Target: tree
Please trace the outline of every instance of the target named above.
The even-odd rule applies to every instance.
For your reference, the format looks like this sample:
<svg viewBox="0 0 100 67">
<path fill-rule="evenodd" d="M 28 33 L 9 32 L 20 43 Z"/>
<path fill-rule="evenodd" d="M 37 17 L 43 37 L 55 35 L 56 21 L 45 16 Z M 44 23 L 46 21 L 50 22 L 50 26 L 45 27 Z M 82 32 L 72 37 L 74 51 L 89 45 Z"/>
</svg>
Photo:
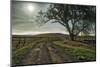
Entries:
<svg viewBox="0 0 100 67">
<path fill-rule="evenodd" d="M 96 11 L 94 10 L 96 10 L 94 6 L 86 6 L 72 5 L 58 4 L 51 4 L 47 11 L 41 14 L 49 20 L 52 20 L 52 23 L 59 23 L 66 28 L 66 29 L 69 33 L 70 38 L 71 40 L 75 40 L 75 37 L 79 35 L 80 32 L 86 33 L 90 33 L 91 30 L 94 30 L 92 29 L 96 21 Z M 46 21 L 45 23 L 47 23 Z"/>
</svg>

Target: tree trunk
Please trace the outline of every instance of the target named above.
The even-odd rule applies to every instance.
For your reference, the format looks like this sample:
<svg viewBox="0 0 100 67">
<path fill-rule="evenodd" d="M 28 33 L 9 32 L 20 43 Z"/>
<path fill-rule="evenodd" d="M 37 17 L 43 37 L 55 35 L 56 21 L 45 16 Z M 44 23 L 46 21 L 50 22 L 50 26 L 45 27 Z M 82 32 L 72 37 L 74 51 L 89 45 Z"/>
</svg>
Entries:
<svg viewBox="0 0 100 67">
<path fill-rule="evenodd" d="M 70 38 L 73 42 L 75 39 L 73 34 L 70 34 Z"/>
</svg>

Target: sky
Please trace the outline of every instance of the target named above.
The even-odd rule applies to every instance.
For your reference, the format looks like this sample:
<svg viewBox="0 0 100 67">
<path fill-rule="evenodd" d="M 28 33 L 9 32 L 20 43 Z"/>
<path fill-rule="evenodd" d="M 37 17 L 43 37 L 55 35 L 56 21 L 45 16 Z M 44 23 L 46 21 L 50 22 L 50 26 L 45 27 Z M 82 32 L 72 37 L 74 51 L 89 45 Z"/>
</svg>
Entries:
<svg viewBox="0 0 100 67">
<path fill-rule="evenodd" d="M 49 6 L 49 4 L 42 3 L 28 2 L 21 2 L 17 1 L 17 3 L 15 0 L 13 3 L 12 1 L 11 10 L 11 16 L 12 20 L 11 18 L 12 28 L 12 34 L 19 35 L 32 35 L 44 33 L 61 33 L 68 34 L 68 32 L 66 32 L 66 30 L 63 26 L 58 23 L 47 23 L 41 26 L 38 26 L 36 22 L 34 21 L 35 19 L 34 18 L 38 13 L 40 10 L 45 11 L 46 11 Z"/>
<path fill-rule="evenodd" d="M 11 11 L 11 18 L 12 30 L 12 34 L 17 35 L 33 35 L 47 33 L 59 33 L 68 34 L 67 29 L 66 31 L 65 27 L 58 23 L 53 23 L 47 22 L 49 23 L 44 24 L 41 26 L 39 26 L 39 23 L 35 21 L 36 19 L 37 14 L 38 16 L 38 12 L 42 10 L 44 13 L 46 11 L 50 4 L 41 2 L 36 3 L 38 2 L 26 1 L 20 1 L 12 0 Z"/>
</svg>

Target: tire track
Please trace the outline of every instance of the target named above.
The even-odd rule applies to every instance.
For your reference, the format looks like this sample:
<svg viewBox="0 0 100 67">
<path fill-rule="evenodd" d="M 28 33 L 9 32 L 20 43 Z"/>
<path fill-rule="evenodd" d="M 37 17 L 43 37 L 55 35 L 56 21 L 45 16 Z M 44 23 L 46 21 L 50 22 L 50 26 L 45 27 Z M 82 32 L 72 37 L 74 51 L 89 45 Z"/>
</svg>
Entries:
<svg viewBox="0 0 100 67">
<path fill-rule="evenodd" d="M 31 64 L 35 64 L 35 62 L 38 57 L 38 55 L 40 50 L 39 47 L 40 49 L 40 44 L 37 44 L 37 43 L 33 45 L 32 50 L 28 53 L 24 59 L 23 58 L 21 64 L 24 65 Z"/>
<path fill-rule="evenodd" d="M 69 56 L 65 54 L 67 53 L 63 52 L 65 51 L 60 48 L 62 47 L 55 46 L 57 45 L 51 42 L 51 44 L 54 44 L 50 46 L 52 49 L 52 51 L 51 52 L 57 56 L 59 56 L 57 57 L 61 60 L 58 60 L 62 63 L 68 62 L 72 62 L 74 60 Z"/>
<path fill-rule="evenodd" d="M 40 51 L 39 56 L 37 60 L 37 64 L 47 64 L 52 63 L 52 58 L 51 60 L 50 54 L 48 48 L 48 44 L 45 42 L 41 44 L 40 47 Z"/>
</svg>

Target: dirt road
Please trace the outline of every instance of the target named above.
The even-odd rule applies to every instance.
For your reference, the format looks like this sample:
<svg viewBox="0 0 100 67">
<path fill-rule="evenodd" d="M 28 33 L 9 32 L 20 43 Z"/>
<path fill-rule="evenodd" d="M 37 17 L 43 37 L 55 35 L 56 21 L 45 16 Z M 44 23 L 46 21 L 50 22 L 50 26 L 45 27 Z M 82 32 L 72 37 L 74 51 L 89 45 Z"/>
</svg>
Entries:
<svg viewBox="0 0 100 67">
<path fill-rule="evenodd" d="M 33 45 L 33 47 L 31 51 L 26 55 L 24 59 L 23 58 L 21 64 L 20 62 L 21 65 L 34 64 L 34 65 L 39 64 L 44 64 L 57 63 L 71 62 L 72 62 L 72 61 L 68 55 L 66 55 L 62 49 L 56 46 L 55 45 L 53 42 L 47 42 L 43 41 L 45 42 L 38 42 L 37 44 Z"/>
</svg>

